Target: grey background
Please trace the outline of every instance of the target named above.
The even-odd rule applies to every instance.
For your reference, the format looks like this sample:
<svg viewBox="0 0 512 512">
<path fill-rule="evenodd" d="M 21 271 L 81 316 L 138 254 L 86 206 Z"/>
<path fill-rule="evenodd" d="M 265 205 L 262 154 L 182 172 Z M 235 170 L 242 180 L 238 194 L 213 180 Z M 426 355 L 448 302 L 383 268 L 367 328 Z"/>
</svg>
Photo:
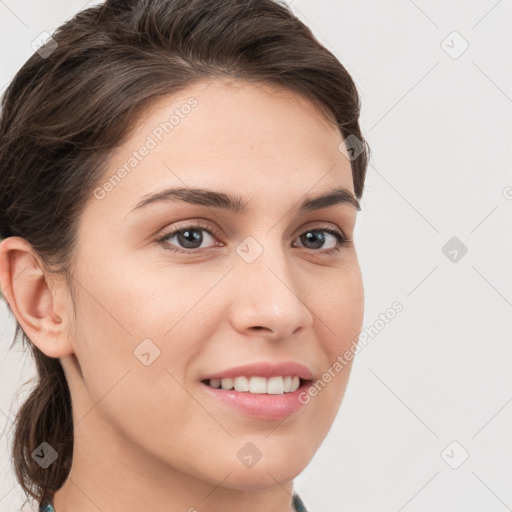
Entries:
<svg viewBox="0 0 512 512">
<path fill-rule="evenodd" d="M 398 300 L 405 309 L 375 335 L 357 355 L 342 407 L 329 435 L 307 469 L 295 481 L 295 487 L 311 512 L 484 511 L 489 512 L 512 510 L 512 452 L 511 319 L 512 298 L 510 221 L 512 208 L 511 141 L 512 132 L 511 1 L 293 0 L 290 7 L 345 65 L 357 83 L 362 99 L 361 127 L 373 151 L 355 237 L 364 280 L 366 297 L 364 331 Z M 1 90 L 32 52 L 31 43 L 43 30 L 50 31 L 90 3 L 74 0 L 0 0 Z M 22 387 L 22 383 L 35 376 L 33 363 L 17 349 L 8 350 L 15 325 L 2 301 L 0 305 L 0 432 L 7 431 L 30 384 Z M 0 511 L 18 510 L 21 499 L 7 453 L 8 435 L 1 438 Z M 457 237 L 456 246 L 441 251 L 451 238 Z M 464 256 L 460 250 L 460 241 L 469 249 Z M 465 39 L 469 45 L 461 55 Z"/>
</svg>

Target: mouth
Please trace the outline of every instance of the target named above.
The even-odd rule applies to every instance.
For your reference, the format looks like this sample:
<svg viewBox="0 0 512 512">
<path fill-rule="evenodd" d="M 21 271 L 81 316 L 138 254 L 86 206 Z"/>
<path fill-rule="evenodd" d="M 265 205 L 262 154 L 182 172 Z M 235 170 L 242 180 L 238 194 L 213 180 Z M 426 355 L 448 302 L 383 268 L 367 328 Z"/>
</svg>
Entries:
<svg viewBox="0 0 512 512">
<path fill-rule="evenodd" d="M 267 378 L 259 376 L 246 377 L 245 375 L 240 377 L 216 379 L 202 379 L 202 383 L 212 388 L 224 391 L 229 391 L 233 390 L 242 393 L 246 393 L 262 395 L 280 395 L 293 393 L 308 386 L 312 381 L 308 379 L 304 379 L 297 376 L 273 377 Z"/>
<path fill-rule="evenodd" d="M 256 376 L 252 377 L 213 379 L 201 379 L 201 387 L 208 397 L 222 408 L 223 413 L 234 413 L 262 421 L 274 421 L 283 420 L 304 408 L 309 401 L 305 401 L 301 396 L 307 394 L 309 387 L 313 385 L 313 381 L 296 376 L 267 378 Z"/>
<path fill-rule="evenodd" d="M 200 387 L 205 394 L 212 402 L 212 407 L 219 407 L 219 414 L 230 414 L 234 413 L 259 420 L 282 420 L 304 408 L 309 402 L 308 395 L 309 387 L 313 386 L 314 373 L 304 364 L 292 360 L 288 361 L 262 361 L 221 369 L 216 372 L 200 376 Z"/>
</svg>

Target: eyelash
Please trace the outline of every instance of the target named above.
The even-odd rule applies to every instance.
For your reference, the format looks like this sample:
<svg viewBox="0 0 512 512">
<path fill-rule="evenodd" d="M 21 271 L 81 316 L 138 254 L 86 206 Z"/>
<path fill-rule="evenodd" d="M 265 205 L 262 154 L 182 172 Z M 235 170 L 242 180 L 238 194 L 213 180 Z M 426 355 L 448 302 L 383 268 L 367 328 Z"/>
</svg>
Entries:
<svg viewBox="0 0 512 512">
<path fill-rule="evenodd" d="M 214 230 L 209 229 L 198 222 L 198 223 L 186 225 L 182 227 L 176 228 L 169 232 L 158 238 L 155 242 L 163 246 L 165 250 L 169 250 L 176 253 L 191 254 L 199 253 L 212 248 L 212 247 L 204 249 L 181 249 L 167 242 L 166 240 L 174 235 L 184 231 L 191 230 L 205 231 L 214 237 L 220 238 L 219 234 Z M 333 235 L 338 241 L 337 246 L 329 250 L 313 249 L 310 250 L 328 256 L 334 256 L 344 248 L 352 246 L 352 240 L 340 231 L 329 227 L 319 227 L 307 229 L 298 235 L 298 237 L 308 232 L 327 232 Z"/>
</svg>

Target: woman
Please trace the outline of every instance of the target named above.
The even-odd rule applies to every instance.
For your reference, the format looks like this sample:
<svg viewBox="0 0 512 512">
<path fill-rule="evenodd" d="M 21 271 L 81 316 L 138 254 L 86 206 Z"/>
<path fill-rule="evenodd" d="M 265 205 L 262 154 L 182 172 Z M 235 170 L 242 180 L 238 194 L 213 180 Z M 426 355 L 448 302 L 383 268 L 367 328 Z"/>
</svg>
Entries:
<svg viewBox="0 0 512 512">
<path fill-rule="evenodd" d="M 84 10 L 57 30 L 51 41 L 24 64 L 5 93 L 1 120 L 0 275 L 3 293 L 23 338 L 35 358 L 40 382 L 17 414 L 12 455 L 18 481 L 42 511 L 214 511 L 307 510 L 293 487 L 293 479 L 305 469 L 330 429 L 343 397 L 352 364 L 336 362 L 356 341 L 363 319 L 363 287 L 353 237 L 369 152 L 359 128 L 359 99 L 353 80 L 341 64 L 285 6 L 271 0 L 140 0 L 110 2 Z"/>
</svg>

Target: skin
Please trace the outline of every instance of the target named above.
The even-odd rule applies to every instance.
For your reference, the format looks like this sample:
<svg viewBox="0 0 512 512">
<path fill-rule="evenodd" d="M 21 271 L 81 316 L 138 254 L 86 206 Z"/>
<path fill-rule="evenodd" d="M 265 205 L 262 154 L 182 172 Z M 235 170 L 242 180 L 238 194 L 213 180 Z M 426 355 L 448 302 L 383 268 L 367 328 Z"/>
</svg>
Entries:
<svg viewBox="0 0 512 512">
<path fill-rule="evenodd" d="M 26 333 L 44 354 L 60 359 L 71 389 L 75 430 L 74 458 L 70 477 L 54 497 L 56 512 L 138 511 L 289 511 L 294 478 L 305 469 L 331 427 L 342 400 L 351 369 L 350 363 L 298 412 L 278 422 L 248 418 L 205 395 L 199 380 L 206 374 L 253 361 L 296 361 L 307 365 L 318 379 L 350 346 L 362 327 L 364 298 L 362 278 L 353 242 L 334 253 L 335 237 L 320 230 L 325 226 L 336 229 L 352 240 L 357 212 L 349 203 L 300 214 L 293 210 L 306 194 L 317 196 L 341 185 L 354 192 L 350 162 L 338 149 L 343 136 L 313 105 L 289 90 L 218 79 L 196 84 L 171 97 L 161 98 L 148 108 L 108 164 L 106 180 L 144 143 L 149 133 L 192 96 L 199 104 L 118 184 L 100 200 L 92 196 L 80 218 L 78 251 L 72 265 L 77 317 L 74 322 L 70 292 L 62 276 L 47 273 L 30 245 L 20 237 L 7 238 L 0 246 L 0 275 L 6 298 Z M 238 195 L 250 202 L 250 214 L 243 215 L 210 207 L 170 201 L 152 204 L 130 213 L 143 196 L 171 186 L 201 187 Z M 154 241 L 172 228 L 192 226 L 199 218 L 204 232 L 199 254 L 175 253 Z M 134 349 L 147 337 L 160 349 L 160 355 L 147 367 L 134 356 Z M 249 235 L 264 249 L 254 262 L 248 263 L 234 250 Z M 249 469 L 236 457 L 239 450 L 250 441 L 263 453 L 259 462 Z M 320 249 L 299 235 L 317 229 L 326 236 Z M 167 246 L 187 250 L 176 236 L 167 238 Z"/>
</svg>

